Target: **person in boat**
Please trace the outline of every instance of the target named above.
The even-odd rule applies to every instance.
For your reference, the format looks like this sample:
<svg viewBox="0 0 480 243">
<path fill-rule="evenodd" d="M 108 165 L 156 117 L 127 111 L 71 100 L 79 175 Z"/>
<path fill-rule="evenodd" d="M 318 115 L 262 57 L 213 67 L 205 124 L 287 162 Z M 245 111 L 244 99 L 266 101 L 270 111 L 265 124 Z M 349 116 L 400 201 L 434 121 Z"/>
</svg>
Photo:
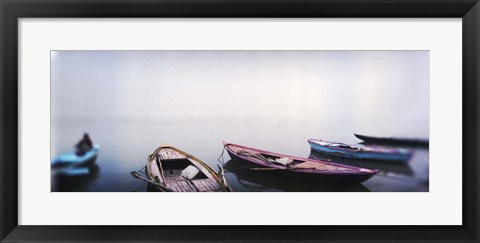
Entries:
<svg viewBox="0 0 480 243">
<path fill-rule="evenodd" d="M 85 132 L 81 140 L 75 145 L 76 149 L 76 155 L 80 156 L 85 155 L 85 153 L 93 148 L 93 143 L 88 134 L 86 133 Z"/>
</svg>

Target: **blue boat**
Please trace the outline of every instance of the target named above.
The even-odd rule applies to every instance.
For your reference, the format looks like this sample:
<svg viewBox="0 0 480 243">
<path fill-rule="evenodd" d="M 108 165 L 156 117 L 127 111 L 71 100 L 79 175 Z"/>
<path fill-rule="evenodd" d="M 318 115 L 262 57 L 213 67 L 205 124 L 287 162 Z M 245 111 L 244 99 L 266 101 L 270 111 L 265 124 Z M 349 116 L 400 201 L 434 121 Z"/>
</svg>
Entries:
<svg viewBox="0 0 480 243">
<path fill-rule="evenodd" d="M 309 139 L 308 141 L 312 150 L 316 152 L 321 153 L 327 155 L 348 158 L 354 159 L 371 160 L 376 160 L 396 162 L 408 162 L 413 154 L 411 150 L 398 148 L 388 148 L 376 146 L 371 146 L 349 145 L 343 143 L 333 142 L 329 142 L 316 139 Z"/>
<path fill-rule="evenodd" d="M 82 155 L 77 155 L 74 151 L 60 155 L 54 158 L 51 163 L 52 174 L 55 175 L 73 176 L 77 176 L 86 175 L 90 173 L 89 167 L 93 165 L 95 161 L 98 156 L 100 146 L 98 144 L 93 146 L 94 147 L 87 151 Z"/>
</svg>

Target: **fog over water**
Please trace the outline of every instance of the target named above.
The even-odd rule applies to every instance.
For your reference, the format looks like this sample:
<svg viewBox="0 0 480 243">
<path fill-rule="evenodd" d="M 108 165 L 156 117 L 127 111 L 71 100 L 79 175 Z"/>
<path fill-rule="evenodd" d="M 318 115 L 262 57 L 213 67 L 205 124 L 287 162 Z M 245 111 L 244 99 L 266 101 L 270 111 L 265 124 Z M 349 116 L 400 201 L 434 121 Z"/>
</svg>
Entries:
<svg viewBox="0 0 480 243">
<path fill-rule="evenodd" d="M 74 144 L 87 131 L 95 142 L 101 145 L 100 154 L 97 160 L 99 171 L 89 179 L 68 189 L 74 191 L 146 191 L 148 185 L 129 176 L 130 171 L 139 169 L 145 165 L 146 157 L 162 144 L 170 144 L 198 157 L 215 168 L 223 148 L 222 140 L 276 152 L 304 157 L 310 157 L 310 149 L 306 139 L 313 138 L 356 144 L 361 141 L 354 137 L 353 133 L 383 136 L 396 136 L 429 138 L 429 51 L 51 51 L 51 156 L 72 150 Z M 409 165 L 391 166 L 379 163 L 362 166 L 380 168 L 384 173 L 356 186 L 319 185 L 270 175 L 250 175 L 225 154 L 227 177 L 235 191 L 428 191 L 428 149 L 414 148 L 416 153 Z"/>
</svg>

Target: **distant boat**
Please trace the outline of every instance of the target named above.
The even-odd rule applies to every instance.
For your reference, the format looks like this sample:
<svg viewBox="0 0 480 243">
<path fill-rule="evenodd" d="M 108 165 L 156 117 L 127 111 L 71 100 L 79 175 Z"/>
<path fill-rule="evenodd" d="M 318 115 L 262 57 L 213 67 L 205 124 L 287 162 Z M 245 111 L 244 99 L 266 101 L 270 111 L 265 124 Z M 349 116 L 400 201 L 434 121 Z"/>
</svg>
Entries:
<svg viewBox="0 0 480 243">
<path fill-rule="evenodd" d="M 90 150 L 86 151 L 84 155 L 78 155 L 73 151 L 68 153 L 62 154 L 54 158 L 51 163 L 52 174 L 54 175 L 73 176 L 77 176 L 86 175 L 90 173 L 90 168 L 95 162 L 98 156 L 100 146 L 98 144 L 93 146 Z"/>
<path fill-rule="evenodd" d="M 201 160 L 170 145 L 162 145 L 153 152 L 148 158 L 146 169 L 146 173 L 148 177 L 148 181 L 159 191 L 180 192 L 228 192 L 232 191 L 223 174 L 223 169 L 218 173 Z M 134 177 L 142 179 L 138 173 L 130 172 Z"/>
<path fill-rule="evenodd" d="M 367 143 L 382 144 L 403 145 L 427 146 L 429 145 L 429 140 L 427 139 L 415 138 L 411 138 L 389 137 L 376 137 L 357 134 L 354 134 L 357 138 L 366 142 Z"/>
<path fill-rule="evenodd" d="M 407 149 L 388 148 L 375 146 L 370 146 L 348 145 L 343 143 L 331 142 L 324 141 L 315 139 L 309 139 L 308 142 L 312 150 L 316 152 L 321 153 L 328 155 L 346 158 L 358 159 L 373 160 L 379 160 L 397 162 L 408 162 L 412 155 L 412 151 Z"/>
<path fill-rule="evenodd" d="M 368 179 L 379 172 L 378 170 L 374 170 L 339 164 L 325 161 L 302 158 L 275 153 L 230 143 L 224 142 L 224 146 L 232 159 L 237 159 L 258 166 L 258 168 L 250 168 L 251 170 L 264 171 L 270 171 L 284 175 L 297 177 L 305 179 L 324 181 L 337 182 L 359 183 Z"/>
</svg>

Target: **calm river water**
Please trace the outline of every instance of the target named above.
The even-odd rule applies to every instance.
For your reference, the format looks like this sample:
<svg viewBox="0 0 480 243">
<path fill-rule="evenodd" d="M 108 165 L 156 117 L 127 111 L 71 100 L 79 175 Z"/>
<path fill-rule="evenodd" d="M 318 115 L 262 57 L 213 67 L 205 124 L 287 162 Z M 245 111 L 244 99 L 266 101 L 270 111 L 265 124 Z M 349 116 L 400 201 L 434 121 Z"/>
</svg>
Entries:
<svg viewBox="0 0 480 243">
<path fill-rule="evenodd" d="M 223 149 L 222 140 L 260 149 L 303 157 L 325 158 L 311 151 L 306 139 L 313 138 L 355 144 L 360 142 L 352 133 L 382 136 L 396 136 L 429 138 L 429 53 L 425 51 L 53 51 L 52 55 L 51 156 L 71 151 L 84 132 L 88 132 L 94 142 L 101 146 L 96 168 L 91 175 L 59 185 L 58 190 L 84 192 L 147 192 L 147 184 L 132 177 L 130 171 L 139 170 L 145 165 L 147 156 L 162 144 L 170 144 L 199 158 L 216 169 L 223 162 L 227 179 L 235 192 L 345 191 L 371 192 L 388 191 L 429 191 L 429 148 L 414 147 L 415 153 L 409 164 L 394 165 L 383 162 L 362 162 L 330 158 L 334 162 L 379 169 L 381 173 L 360 184 L 337 184 L 299 180 L 262 172 L 253 172 L 246 169 L 246 165 L 230 159 L 227 153 L 218 161 Z"/>
</svg>

